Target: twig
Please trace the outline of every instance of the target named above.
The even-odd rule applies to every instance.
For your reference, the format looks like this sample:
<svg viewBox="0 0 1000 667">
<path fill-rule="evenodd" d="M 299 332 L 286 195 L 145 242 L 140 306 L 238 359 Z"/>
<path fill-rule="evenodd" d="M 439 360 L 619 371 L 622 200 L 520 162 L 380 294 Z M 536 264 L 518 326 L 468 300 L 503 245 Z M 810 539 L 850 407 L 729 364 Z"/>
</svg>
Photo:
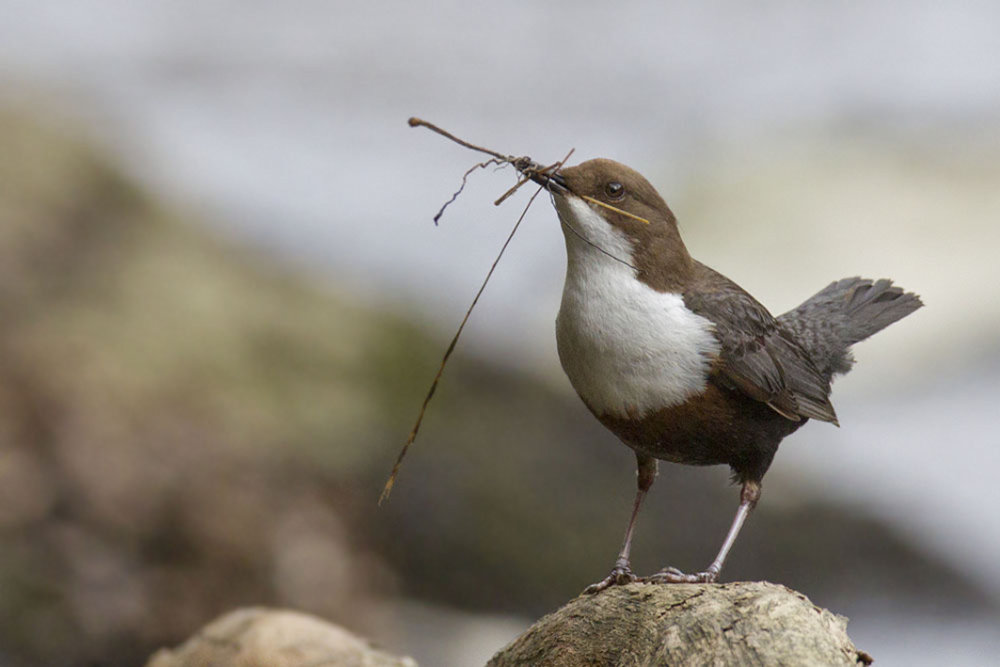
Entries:
<svg viewBox="0 0 1000 667">
<path fill-rule="evenodd" d="M 521 187 L 530 180 L 532 175 L 540 175 L 547 174 L 559 169 L 565 163 L 576 149 L 571 149 L 567 155 L 561 161 L 543 168 L 539 168 L 529 167 L 522 170 L 524 176 L 517 183 L 494 202 L 494 206 L 498 206 L 517 191 Z"/>
<path fill-rule="evenodd" d="M 436 227 L 439 221 L 447 207 L 455 201 L 465 188 L 467 180 L 470 174 L 477 169 L 485 168 L 491 164 L 501 166 L 508 162 L 497 158 L 478 163 L 469 169 L 464 173 L 460 187 L 452 196 L 450 199 L 443 204 L 438 212 L 433 218 Z"/>
<path fill-rule="evenodd" d="M 474 308 L 478 302 L 499 261 L 525 216 L 529 208 L 537 196 L 544 188 L 539 187 L 525 207 L 503 245 L 464 316 L 443 357 L 438 370 L 425 397 L 417 418 L 407 440 L 403 446 L 399 454 L 379 499 L 379 506 L 389 497 L 402 462 L 409 448 L 415 440 L 425 414 L 426 409 L 435 392 L 444 371 L 446 364 L 455 348 L 459 338 Z"/>
<path fill-rule="evenodd" d="M 409 126 L 414 127 L 423 126 L 467 148 L 490 155 L 499 160 L 506 162 L 512 162 L 517 158 L 503 155 L 495 151 L 475 145 L 458 138 L 433 124 L 416 117 L 409 117 L 408 122 Z"/>
<path fill-rule="evenodd" d="M 524 176 L 519 179 L 517 183 L 508 190 L 500 197 L 494 201 L 494 205 L 498 206 L 511 196 L 526 183 L 530 180 L 530 176 Z"/>
<path fill-rule="evenodd" d="M 545 188 L 541 185 L 532 195 L 512 228 L 485 277 L 444 354 L 437 372 L 426 394 L 414 425 L 396 460 L 378 501 L 379 506 L 388 498 L 394 485 L 402 463 L 410 447 L 416 438 L 428 405 L 436 390 L 447 363 L 457 344 L 458 340 L 497 266 L 535 199 Z M 493 151 L 470 144 L 431 124 L 416 118 L 411 118 L 408 123 L 413 127 L 424 126 L 441 134 L 466 147 L 492 155 L 498 160 L 514 164 L 514 160 L 526 160 L 528 164 L 534 165 L 528 158 L 509 158 Z M 572 154 L 572 149 L 562 160 L 547 167 L 535 170 L 539 173 L 553 173 L 563 166 Z M 508 197 L 528 179 L 524 179 L 499 199 L 496 203 L 500 203 Z"/>
<path fill-rule="evenodd" d="M 433 218 L 436 226 L 444 211 L 458 196 L 464 189 L 469 174 L 477 168 L 484 168 L 491 164 L 511 164 L 523 175 L 519 182 L 493 203 L 498 206 L 529 180 L 533 174 L 546 173 L 557 165 L 542 168 L 526 156 L 516 157 L 512 155 L 504 155 L 496 151 L 470 143 L 427 121 L 416 117 L 409 117 L 408 124 L 412 127 L 425 127 L 467 148 L 490 155 L 493 159 L 475 165 L 467 171 L 463 177 L 461 186 L 451 199 L 445 203 Z M 565 160 L 561 163 L 555 163 L 561 166 Z"/>
</svg>

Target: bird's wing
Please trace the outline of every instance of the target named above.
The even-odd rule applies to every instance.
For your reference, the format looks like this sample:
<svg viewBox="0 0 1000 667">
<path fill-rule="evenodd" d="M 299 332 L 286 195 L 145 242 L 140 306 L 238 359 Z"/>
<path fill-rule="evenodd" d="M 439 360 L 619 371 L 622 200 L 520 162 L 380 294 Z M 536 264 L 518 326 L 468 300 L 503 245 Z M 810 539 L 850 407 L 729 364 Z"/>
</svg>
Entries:
<svg viewBox="0 0 1000 667">
<path fill-rule="evenodd" d="M 684 304 L 695 313 L 713 322 L 721 348 L 720 357 L 712 369 L 712 379 L 724 387 L 741 392 L 752 399 L 765 403 L 786 418 L 797 421 L 804 417 L 837 423 L 836 414 L 829 400 L 830 382 L 820 372 L 804 350 L 768 311 L 765 307 L 732 281 L 699 263 L 697 287 L 683 292 Z"/>
</svg>

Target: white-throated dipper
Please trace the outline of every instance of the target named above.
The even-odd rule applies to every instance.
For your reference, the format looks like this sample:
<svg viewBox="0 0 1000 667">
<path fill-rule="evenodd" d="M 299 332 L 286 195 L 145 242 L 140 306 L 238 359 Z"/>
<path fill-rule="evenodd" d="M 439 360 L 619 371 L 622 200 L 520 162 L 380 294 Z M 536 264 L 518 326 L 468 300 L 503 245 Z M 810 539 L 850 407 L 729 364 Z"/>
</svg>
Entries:
<svg viewBox="0 0 1000 667">
<path fill-rule="evenodd" d="M 637 454 L 638 489 L 621 551 L 610 576 L 586 589 L 590 593 L 638 579 L 630 570 L 629 553 L 639 506 L 657 474 L 657 460 L 694 465 L 728 464 L 742 488 L 740 506 L 716 559 L 702 572 L 689 575 L 670 567 L 642 580 L 660 583 L 715 582 L 742 525 L 760 498 L 762 481 L 782 440 L 812 418 L 838 424 L 830 398 L 832 376 L 849 371 L 853 363 L 850 347 L 921 307 L 920 297 L 892 285 L 891 281 L 847 278 L 832 283 L 793 310 L 776 317 L 737 284 L 691 257 L 679 234 L 675 216 L 651 184 L 635 170 L 609 159 L 594 159 L 549 175 L 536 164 L 523 171 L 552 194 L 567 246 L 567 272 L 556 328 L 559 359 L 572 385 L 594 416 Z"/>
</svg>

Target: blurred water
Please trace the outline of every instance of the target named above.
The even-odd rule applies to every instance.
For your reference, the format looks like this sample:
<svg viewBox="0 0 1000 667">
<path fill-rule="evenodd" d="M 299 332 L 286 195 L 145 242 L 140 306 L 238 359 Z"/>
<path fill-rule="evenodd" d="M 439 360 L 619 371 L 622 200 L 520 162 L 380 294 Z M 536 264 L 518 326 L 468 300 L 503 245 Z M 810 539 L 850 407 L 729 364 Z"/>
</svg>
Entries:
<svg viewBox="0 0 1000 667">
<path fill-rule="evenodd" d="M 1000 363 L 994 361 L 975 371 L 943 378 L 935 385 L 899 390 L 893 396 L 841 401 L 837 410 L 843 429 L 824 428 L 815 422 L 803 428 L 801 437 L 784 442 L 775 467 L 794 466 L 811 474 L 811 489 L 872 513 L 906 532 L 917 542 L 955 564 L 984 587 L 1000 596 L 1000 568 L 996 562 L 1000 549 L 1000 531 L 996 531 L 996 504 L 1000 499 L 994 477 L 1000 463 L 996 409 L 997 389 L 1000 385 Z"/>
<path fill-rule="evenodd" d="M 63 5 L 0 0 L 0 77 L 54 93 L 67 115 L 81 116 L 150 183 L 222 218 L 241 233 L 353 283 L 355 289 L 377 298 L 416 303 L 457 318 L 516 214 L 515 201 L 498 211 L 486 205 L 513 182 L 511 177 L 476 176 L 473 188 L 446 216 L 443 229 L 431 230 L 429 217 L 452 191 L 473 154 L 404 124 L 408 115 L 422 115 L 484 145 L 554 161 L 574 145 L 579 159 L 605 154 L 635 164 L 677 193 L 707 155 L 752 150 L 752 162 L 767 163 L 772 139 L 803 125 L 836 138 L 838 126 L 874 126 L 877 134 L 905 133 L 950 154 L 949 139 L 956 131 L 998 145 L 1000 41 L 994 38 L 1000 6 L 993 2 L 807 4 L 780 0 L 751 6 L 739 3 L 436 3 L 433 11 L 411 3 L 265 2 L 164 3 L 90 0 Z M 468 336 L 553 367 L 550 328 L 561 279 L 561 242 L 550 213 L 542 206 L 531 213 Z M 833 278 L 820 267 L 798 278 L 816 287 Z"/>
<path fill-rule="evenodd" d="M 1000 431 L 993 404 L 1000 395 L 1000 370 L 995 362 L 970 371 L 997 354 L 1000 308 L 987 254 L 970 267 L 970 252 L 998 247 L 995 172 L 976 164 L 995 164 L 1000 151 L 999 4 L 994 2 L 742 3 L 732 0 L 702 3 L 435 3 L 433 9 L 407 2 L 143 2 L 86 0 L 57 4 L 0 0 L 0 100 L 22 104 L 55 103 L 57 116 L 83 123 L 152 186 L 239 236 L 334 277 L 360 296 L 407 307 L 430 320 L 457 321 L 527 194 L 497 210 L 488 204 L 514 181 L 511 175 L 478 174 L 436 230 L 429 217 L 457 186 L 458 175 L 477 158 L 431 134 L 406 128 L 406 117 L 419 114 L 483 145 L 554 161 L 575 145 L 579 159 L 605 154 L 632 163 L 675 192 L 687 192 L 721 154 L 736 155 L 748 170 L 786 158 L 788 141 L 838 142 L 858 137 L 918 147 L 928 167 L 967 165 L 969 186 L 940 201 L 940 225 L 916 235 L 907 222 L 930 205 L 912 191 L 913 211 L 884 224 L 911 241 L 901 262 L 875 249 L 865 262 L 925 295 L 931 308 L 873 342 L 856 373 L 837 384 L 842 431 L 812 425 L 784 446 L 775 469 L 805 469 L 822 492 L 874 509 L 1000 593 L 1000 547 L 994 509 L 1000 502 L 992 471 L 1000 465 Z M 531 212 L 466 333 L 465 343 L 548 370 L 555 369 L 551 329 L 563 273 L 562 241 L 544 204 Z M 796 291 L 803 296 L 843 273 L 869 269 L 832 243 L 804 246 L 815 260 L 795 264 Z M 772 257 L 735 248 L 724 269 L 761 297 L 788 298 Z M 736 219 L 730 236 L 744 244 L 761 235 L 787 232 Z M 865 178 L 877 192 L 890 186 L 879 170 Z M 917 664 L 922 654 L 910 653 L 901 662 Z M 796 190 L 794 162 L 786 186 Z"/>
</svg>

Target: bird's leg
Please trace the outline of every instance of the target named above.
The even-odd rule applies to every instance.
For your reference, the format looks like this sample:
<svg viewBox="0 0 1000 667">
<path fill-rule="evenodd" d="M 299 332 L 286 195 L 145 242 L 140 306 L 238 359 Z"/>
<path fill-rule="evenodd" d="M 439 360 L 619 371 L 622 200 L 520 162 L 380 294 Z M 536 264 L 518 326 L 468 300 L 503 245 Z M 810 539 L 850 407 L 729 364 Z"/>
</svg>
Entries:
<svg viewBox="0 0 1000 667">
<path fill-rule="evenodd" d="M 658 466 L 655 458 L 636 452 L 637 462 L 637 491 L 631 516 L 627 528 L 622 548 L 610 574 L 603 580 L 586 588 L 583 594 L 594 594 L 614 585 L 629 583 L 638 579 L 630 570 L 630 552 L 634 529 L 643 499 L 656 477 Z"/>
<path fill-rule="evenodd" d="M 741 502 L 724 542 L 715 559 L 705 571 L 694 574 L 685 574 L 674 568 L 667 568 L 642 580 L 645 582 L 654 583 L 712 583 L 716 581 L 728 555 L 747 517 L 755 507 L 760 497 L 761 491 L 761 485 L 759 481 L 749 480 L 742 483 Z"/>
</svg>

